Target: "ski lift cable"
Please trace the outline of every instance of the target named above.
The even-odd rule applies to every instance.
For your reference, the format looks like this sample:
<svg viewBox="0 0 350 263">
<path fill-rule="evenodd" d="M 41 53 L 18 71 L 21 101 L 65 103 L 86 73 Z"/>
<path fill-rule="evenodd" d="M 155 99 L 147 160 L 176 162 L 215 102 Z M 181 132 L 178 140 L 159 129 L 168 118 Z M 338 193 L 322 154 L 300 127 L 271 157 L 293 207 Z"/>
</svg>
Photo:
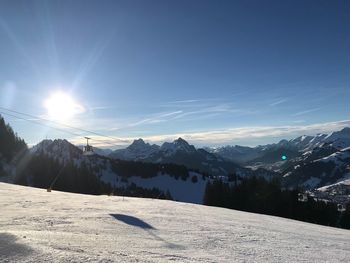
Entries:
<svg viewBox="0 0 350 263">
<path fill-rule="evenodd" d="M 75 136 L 82 136 L 80 135 L 75 133 L 62 129 L 45 124 L 41 123 L 37 121 L 28 119 L 21 117 L 8 113 L 1 111 L 0 112 L 0 113 L 6 115 L 22 120 L 26 121 L 31 122 L 38 125 L 48 127 L 59 131 L 68 133 Z"/>
<path fill-rule="evenodd" d="M 22 120 L 29 122 L 31 122 L 38 125 L 51 128 L 51 129 L 58 130 L 58 131 L 72 135 L 81 137 L 82 135 L 83 134 L 78 134 L 67 130 L 58 128 L 50 125 L 39 122 L 39 121 L 27 119 L 22 117 L 18 116 L 2 111 L 0 111 L 0 115 L 1 114 L 9 116 Z M 102 142 L 105 144 L 112 145 L 110 146 L 115 146 L 115 143 L 112 143 L 107 141 L 103 141 L 95 138 L 96 139 L 90 139 L 92 140 Z M 22 115 L 26 115 L 28 114 L 24 114 Z M 43 118 L 39 118 L 37 119 L 41 119 Z M 88 131 L 86 130 L 86 132 L 90 132 Z M 1 106 L 0 109 L 2 108 Z M 101 136 L 103 135 L 98 135 Z M 102 136 L 105 137 L 107 136 Z M 35 117 L 34 115 L 33 117 Z"/>
<path fill-rule="evenodd" d="M 0 109 L 8 111 L 14 113 L 38 119 L 42 121 L 50 122 L 55 124 L 69 128 L 92 134 L 103 137 L 115 140 L 115 141 L 124 142 L 125 142 L 125 140 L 118 138 L 106 135 L 88 130 L 76 127 L 62 123 L 44 118 L 29 114 L 6 108 L 0 106 Z"/>
</svg>

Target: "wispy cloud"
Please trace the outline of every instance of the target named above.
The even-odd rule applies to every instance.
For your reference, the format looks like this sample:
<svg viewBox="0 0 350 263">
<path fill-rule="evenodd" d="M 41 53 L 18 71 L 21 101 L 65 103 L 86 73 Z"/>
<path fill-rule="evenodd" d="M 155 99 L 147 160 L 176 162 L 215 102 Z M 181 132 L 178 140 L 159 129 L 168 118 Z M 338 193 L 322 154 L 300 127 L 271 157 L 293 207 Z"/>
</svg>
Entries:
<svg viewBox="0 0 350 263">
<path fill-rule="evenodd" d="M 137 121 L 127 125 L 125 128 L 135 127 L 136 126 L 148 124 L 155 124 L 157 123 L 177 120 L 188 120 L 192 118 L 190 117 L 196 116 L 197 119 L 206 118 L 217 116 L 221 114 L 235 114 L 240 115 L 256 113 L 251 110 L 240 109 L 232 107 L 230 104 L 217 104 L 219 105 L 214 105 L 203 107 L 192 109 L 182 109 L 174 111 L 168 112 L 163 112 L 149 116 Z"/>
<path fill-rule="evenodd" d="M 146 118 L 143 119 L 134 123 L 129 124 L 127 127 L 132 127 L 137 126 L 143 124 L 152 124 L 167 121 L 174 118 L 174 116 L 176 116 L 183 113 L 182 109 L 177 111 L 169 112 L 164 113 L 156 114 L 154 116 Z"/>
<path fill-rule="evenodd" d="M 164 123 L 174 121 L 189 122 L 207 119 L 213 119 L 219 116 L 229 115 L 230 116 L 240 116 L 253 114 L 257 114 L 257 111 L 235 107 L 232 103 L 213 103 L 192 107 L 186 107 L 176 106 L 173 110 L 156 112 L 156 113 L 144 115 L 138 118 L 134 116 L 118 118 L 119 117 L 102 118 L 98 118 L 91 114 L 88 119 L 83 121 L 76 119 L 71 124 L 76 127 L 102 131 L 100 132 L 106 131 L 109 133 L 118 131 L 120 133 L 133 133 L 135 127 L 143 127 L 152 132 L 155 130 L 149 125 L 157 125 L 160 123 Z M 185 102 L 184 105 L 188 105 Z M 101 108 L 104 109 L 103 105 Z"/>
<path fill-rule="evenodd" d="M 94 107 L 89 107 L 89 110 L 94 111 L 101 110 L 106 110 L 115 108 L 112 106 L 92 106 Z"/>
<path fill-rule="evenodd" d="M 235 108 L 228 104 L 220 104 L 215 106 L 203 107 L 203 108 L 190 111 L 185 111 L 181 114 L 177 115 L 174 119 L 179 119 L 187 116 L 196 115 L 207 115 L 215 113 L 217 114 L 215 115 L 229 113 L 242 114 L 253 113 L 253 111 Z"/>
<path fill-rule="evenodd" d="M 262 138 L 288 136 L 297 136 L 305 134 L 311 135 L 319 133 L 327 133 L 341 129 L 350 125 L 350 120 L 343 120 L 343 121 L 320 123 L 307 125 L 274 126 L 258 126 L 250 127 L 232 128 L 199 132 L 188 132 L 173 134 L 150 136 L 144 138 L 147 140 L 155 142 L 160 142 L 177 138 L 182 137 L 194 143 L 201 144 L 217 144 L 230 143 L 235 141 Z"/>
<path fill-rule="evenodd" d="M 318 133 L 328 133 L 342 129 L 342 128 L 350 126 L 350 120 L 344 120 L 340 121 L 320 123 L 307 125 L 271 126 L 257 126 L 234 128 L 222 129 L 206 131 L 192 131 L 179 133 L 145 136 L 139 135 L 137 138 L 141 137 L 149 142 L 156 143 L 161 143 L 165 141 L 171 141 L 179 137 L 181 137 L 197 145 L 212 145 L 235 144 L 241 141 L 247 141 L 251 140 L 255 142 L 269 138 L 287 137 L 303 135 L 314 135 Z M 131 142 L 136 138 L 127 137 L 123 137 L 123 143 L 113 141 L 106 138 L 102 137 L 97 139 L 97 144 L 100 147 L 109 147 L 112 145 L 119 147 L 124 144 L 124 146 Z M 83 142 L 82 138 L 77 138 L 77 141 Z"/>
<path fill-rule="evenodd" d="M 288 101 L 288 99 L 287 98 L 283 98 L 278 100 L 277 100 L 269 104 L 271 106 L 276 106 L 283 103 Z"/>
<path fill-rule="evenodd" d="M 295 116 L 293 117 L 298 116 L 304 115 L 306 114 L 320 110 L 322 108 L 314 108 L 310 109 L 302 111 L 292 114 L 292 116 Z"/>
<path fill-rule="evenodd" d="M 295 123 L 304 123 L 307 121 L 305 120 L 295 120 L 291 122 Z"/>
<path fill-rule="evenodd" d="M 178 100 L 165 102 L 161 104 L 158 105 L 161 107 L 180 108 L 190 108 L 207 107 L 211 105 L 215 105 L 216 104 L 221 103 L 226 100 L 219 98 L 200 98 L 198 99 L 194 99 Z"/>
<path fill-rule="evenodd" d="M 199 102 L 199 100 L 197 99 L 189 99 L 187 100 L 181 100 L 166 102 L 169 104 L 183 104 L 190 103 Z"/>
</svg>

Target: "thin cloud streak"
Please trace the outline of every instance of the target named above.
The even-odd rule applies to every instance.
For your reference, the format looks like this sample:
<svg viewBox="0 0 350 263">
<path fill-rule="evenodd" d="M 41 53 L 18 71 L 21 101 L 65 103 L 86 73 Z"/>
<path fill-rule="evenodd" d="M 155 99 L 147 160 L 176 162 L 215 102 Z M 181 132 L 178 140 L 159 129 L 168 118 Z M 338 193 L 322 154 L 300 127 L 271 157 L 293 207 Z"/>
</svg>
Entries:
<svg viewBox="0 0 350 263">
<path fill-rule="evenodd" d="M 186 103 L 184 104 L 189 103 L 198 102 L 201 100 L 193 99 L 189 99 L 187 100 L 182 100 L 167 102 L 169 104 L 179 104 Z"/>
<path fill-rule="evenodd" d="M 280 104 L 284 104 L 283 103 L 288 101 L 288 99 L 284 98 L 285 99 L 281 99 L 274 102 L 268 105 L 272 106 L 276 106 Z"/>
<path fill-rule="evenodd" d="M 291 115 L 291 116 L 295 116 L 294 117 L 303 115 L 313 112 L 320 110 L 322 108 L 315 108 L 311 109 L 299 112 L 296 113 Z"/>
<path fill-rule="evenodd" d="M 178 111 L 164 113 L 158 114 L 153 117 L 146 118 L 131 124 L 127 125 L 127 127 L 134 127 L 143 124 L 151 124 L 167 121 L 170 119 L 168 118 L 169 116 L 171 120 L 172 118 L 172 116 L 177 115 L 182 113 L 182 110 L 178 110 Z"/>
<path fill-rule="evenodd" d="M 94 116 L 90 116 L 88 120 L 83 122 L 76 119 L 73 124 L 78 127 L 89 127 L 89 129 L 112 132 L 121 131 L 127 131 L 132 132 L 132 128 L 145 126 L 148 125 L 155 125 L 172 121 L 187 121 L 187 122 L 213 118 L 223 115 L 239 116 L 257 114 L 258 112 L 251 109 L 234 108 L 229 103 L 222 103 L 224 104 L 219 104 L 190 109 L 182 108 L 172 111 L 161 112 L 152 114 L 139 119 L 131 118 L 95 118 Z"/>
<path fill-rule="evenodd" d="M 221 114 L 227 113 L 246 114 L 253 113 L 252 111 L 240 109 L 236 109 L 227 104 L 220 104 L 222 105 L 212 106 L 208 107 L 197 110 L 185 112 L 174 117 L 174 119 L 179 119 L 188 116 L 195 115 L 199 115 L 203 114 L 206 115 L 214 113 Z"/>
<path fill-rule="evenodd" d="M 224 101 L 222 98 L 207 98 L 203 99 L 194 99 L 180 100 L 164 102 L 164 104 L 161 104 L 158 106 L 163 107 L 169 107 L 174 108 L 178 107 L 185 108 L 192 108 L 205 107 L 212 106 L 212 105 L 215 101 L 216 103 Z"/>
<path fill-rule="evenodd" d="M 188 119 L 188 117 L 197 116 L 200 118 L 220 115 L 221 114 L 235 114 L 240 115 L 248 114 L 252 114 L 257 113 L 251 110 L 237 109 L 228 104 L 220 104 L 217 105 L 205 107 L 198 109 L 194 109 L 191 111 L 186 111 L 183 109 L 178 110 L 169 112 L 163 112 L 151 115 L 140 120 L 124 125 L 108 129 L 110 131 L 120 130 L 123 129 L 130 128 L 142 125 L 156 124 L 158 123 L 171 121 L 183 119 L 181 120 L 192 120 L 193 118 Z"/>
<path fill-rule="evenodd" d="M 112 106 L 95 106 L 93 107 L 89 107 L 89 110 L 93 111 L 102 110 L 106 110 L 116 108 Z"/>
</svg>

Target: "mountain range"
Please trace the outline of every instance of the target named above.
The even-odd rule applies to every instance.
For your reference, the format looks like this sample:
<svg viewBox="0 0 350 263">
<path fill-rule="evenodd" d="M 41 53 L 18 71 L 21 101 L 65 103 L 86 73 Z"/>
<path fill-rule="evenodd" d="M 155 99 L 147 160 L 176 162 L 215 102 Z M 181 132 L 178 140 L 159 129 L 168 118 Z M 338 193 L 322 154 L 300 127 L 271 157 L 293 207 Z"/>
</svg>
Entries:
<svg viewBox="0 0 350 263">
<path fill-rule="evenodd" d="M 257 165 L 261 163 L 269 168 L 269 164 L 274 164 L 282 161 L 281 157 L 284 155 L 288 160 L 303 156 L 303 155 L 312 153 L 315 149 L 319 149 L 331 146 L 334 152 L 350 146 L 350 128 L 346 127 L 340 131 L 337 131 L 330 134 L 318 134 L 314 136 L 303 135 L 291 140 L 282 140 L 276 143 L 252 147 L 236 145 L 232 146 L 231 145 L 219 147 L 205 147 L 201 149 L 197 149 L 192 145 L 188 144 L 184 139 L 179 138 L 171 143 L 166 142 L 161 145 L 150 144 L 145 142 L 141 139 L 136 140 L 130 145 L 124 149 L 117 149 L 108 155 L 117 159 L 156 162 L 166 162 L 169 158 L 173 162 L 174 156 L 179 152 L 190 154 L 196 154 L 201 151 L 208 160 L 217 159 L 219 162 L 228 161 L 244 166 Z"/>
<path fill-rule="evenodd" d="M 284 155 L 289 159 L 302 156 L 306 152 L 312 151 L 316 148 L 321 148 L 324 146 L 331 146 L 336 151 L 350 146 L 350 128 L 346 127 L 340 131 L 337 131 L 330 134 L 319 134 L 312 136 L 303 135 L 291 140 L 282 140 L 277 143 L 265 145 L 261 145 L 254 147 L 249 147 L 234 145 L 236 146 L 228 146 L 213 148 L 207 148 L 207 150 L 231 161 L 245 165 L 250 164 L 255 164 L 260 162 L 268 164 L 275 163 L 281 160 L 281 156 Z"/>
<path fill-rule="evenodd" d="M 300 188 L 310 190 L 316 189 L 324 186 L 338 183 L 348 179 L 350 176 L 350 160 L 348 155 L 350 144 L 350 128 L 347 127 L 339 131 L 336 131 L 330 134 L 319 134 L 312 136 L 303 135 L 291 140 L 282 140 L 277 143 L 253 147 L 241 146 L 238 145 L 213 148 L 206 147 L 201 149 L 197 149 L 181 138 L 174 141 L 172 143 L 166 142 L 160 146 L 153 144 L 146 143 L 141 139 L 136 140 L 126 148 L 114 151 L 109 156 L 113 158 L 125 160 L 136 160 L 145 162 L 160 163 L 177 163 L 216 176 L 227 176 L 232 173 L 239 175 L 251 175 L 264 176 L 268 178 L 273 177 L 279 177 L 285 187 L 290 188 Z"/>
<path fill-rule="evenodd" d="M 25 144 L 2 119 L 0 132 L 2 132 L 0 154 L 0 181 L 15 181 L 23 184 L 47 188 L 62 168 L 65 174 L 57 180 L 57 185 L 63 189 L 67 187 L 74 192 L 96 193 L 118 191 L 127 193 L 131 195 L 155 197 L 160 196 L 182 201 L 201 203 L 208 182 L 215 179 L 236 183 L 243 178 L 253 176 L 267 179 L 278 178 L 284 188 L 293 189 L 297 188 L 319 193 L 317 189 L 333 185 L 334 191 L 322 191 L 330 198 L 350 198 L 347 194 L 350 186 L 346 183 L 350 176 L 350 127 L 328 134 L 318 134 L 314 136 L 302 136 L 289 140 L 282 140 L 277 143 L 253 147 L 239 146 L 227 146 L 215 148 L 197 148 L 180 138 L 171 142 L 166 142 L 161 145 L 149 144 L 140 139 L 136 140 L 126 148 L 111 152 L 107 149 L 95 149 L 95 156 L 83 156 L 81 147 L 77 147 L 65 140 L 45 140 L 28 150 Z"/>
<path fill-rule="evenodd" d="M 172 163 L 182 165 L 209 175 L 226 177 L 232 174 L 244 177 L 253 175 L 262 176 L 269 178 L 275 176 L 275 172 L 262 169 L 253 170 L 242 166 L 213 153 L 201 148 L 197 149 L 195 146 L 191 145 L 181 137 L 171 142 L 165 142 L 160 146 L 153 144 L 146 143 L 141 139 L 136 140 L 130 145 L 127 148 L 116 150 L 108 156 L 115 159 L 138 161 L 156 163 Z"/>
</svg>

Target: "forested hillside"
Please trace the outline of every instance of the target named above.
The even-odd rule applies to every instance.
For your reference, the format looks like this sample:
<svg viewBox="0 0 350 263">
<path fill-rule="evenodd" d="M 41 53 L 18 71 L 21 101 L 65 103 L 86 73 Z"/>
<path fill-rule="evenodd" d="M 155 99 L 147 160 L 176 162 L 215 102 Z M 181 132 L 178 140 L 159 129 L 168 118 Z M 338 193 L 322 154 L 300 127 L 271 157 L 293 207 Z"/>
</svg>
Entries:
<svg viewBox="0 0 350 263">
<path fill-rule="evenodd" d="M 21 139 L 5 121 L 0 114 L 0 180 L 7 181 L 11 181 L 13 176 L 15 172 L 14 168 L 19 161 L 24 155 L 28 151 L 27 146 L 23 139 Z"/>
</svg>

